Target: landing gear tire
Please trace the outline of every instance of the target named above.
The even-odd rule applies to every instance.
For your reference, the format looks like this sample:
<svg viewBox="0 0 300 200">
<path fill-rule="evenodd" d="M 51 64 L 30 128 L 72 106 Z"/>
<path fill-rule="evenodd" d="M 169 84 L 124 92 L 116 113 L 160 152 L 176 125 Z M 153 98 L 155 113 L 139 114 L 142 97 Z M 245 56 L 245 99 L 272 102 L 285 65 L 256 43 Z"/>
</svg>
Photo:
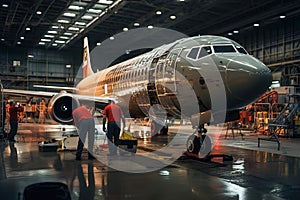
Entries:
<svg viewBox="0 0 300 200">
<path fill-rule="evenodd" d="M 189 153 L 198 154 L 200 153 L 200 156 L 204 157 L 204 156 L 208 155 L 211 151 L 211 138 L 210 140 L 209 136 L 203 135 L 202 138 L 202 143 L 200 140 L 201 137 L 198 136 L 193 134 L 193 135 L 190 136 L 187 141 L 187 150 Z"/>
</svg>

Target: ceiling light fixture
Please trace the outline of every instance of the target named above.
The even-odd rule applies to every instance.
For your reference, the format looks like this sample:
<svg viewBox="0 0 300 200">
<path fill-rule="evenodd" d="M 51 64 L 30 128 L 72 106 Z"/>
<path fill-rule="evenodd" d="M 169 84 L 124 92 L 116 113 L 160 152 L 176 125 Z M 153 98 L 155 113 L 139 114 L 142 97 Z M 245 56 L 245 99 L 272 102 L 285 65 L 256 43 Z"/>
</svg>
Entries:
<svg viewBox="0 0 300 200">
<path fill-rule="evenodd" d="M 70 23 L 70 21 L 68 20 L 61 19 L 57 21 L 60 23 Z"/>
<path fill-rule="evenodd" d="M 135 25 L 137 27 L 141 25 L 138 23 L 134 23 L 134 27 Z"/>
<path fill-rule="evenodd" d="M 17 44 L 21 44 L 20 40 L 19 42 L 18 40 Z"/>
<path fill-rule="evenodd" d="M 21 36 L 20 39 L 23 40 L 24 40 L 24 36 Z"/>
<path fill-rule="evenodd" d="M 43 13 L 41 11 L 37 11 L 36 13 L 37 15 L 41 15 Z"/>
<path fill-rule="evenodd" d="M 76 27 L 69 27 L 68 30 L 74 31 L 78 31 L 80 29 Z"/>
<path fill-rule="evenodd" d="M 58 32 L 53 30 L 49 30 L 48 33 L 53 34 L 57 34 Z"/>
<path fill-rule="evenodd" d="M 3 7 L 7 8 L 8 6 L 8 4 L 2 4 L 2 8 Z"/>
<path fill-rule="evenodd" d="M 157 12 L 156 10 L 156 15 L 161 15 L 162 13 L 162 12 L 158 10 Z"/>
<path fill-rule="evenodd" d="M 99 46 L 101 45 L 101 42 L 97 42 L 96 45 Z"/>
<path fill-rule="evenodd" d="M 65 36 L 61 36 L 58 38 L 65 39 L 69 39 L 69 37 Z"/>
<path fill-rule="evenodd" d="M 52 40 L 43 38 L 40 40 L 43 42 L 50 42 Z"/>
<path fill-rule="evenodd" d="M 170 19 L 175 20 L 176 18 L 176 16 L 175 15 L 171 15 L 170 18 Z"/>
<path fill-rule="evenodd" d="M 281 15 L 280 18 L 281 19 L 283 19 L 287 17 L 285 15 Z"/>
<path fill-rule="evenodd" d="M 75 25 L 84 26 L 87 24 L 84 22 L 75 22 Z"/>
<path fill-rule="evenodd" d="M 125 32 L 129 30 L 126 26 L 125 28 L 123 28 L 124 33 Z"/>
<path fill-rule="evenodd" d="M 65 42 L 66 41 L 60 40 L 55 40 L 55 43 L 64 44 Z"/>
<path fill-rule="evenodd" d="M 261 24 L 256 23 L 252 26 L 257 27 L 261 26 L 259 25 Z"/>
<path fill-rule="evenodd" d="M 26 31 L 30 31 L 31 30 L 29 26 L 28 28 L 27 26 Z"/>
<path fill-rule="evenodd" d="M 58 44 L 57 43 L 53 43 L 52 46 L 58 46 Z"/>
<path fill-rule="evenodd" d="M 102 12 L 102 10 L 94 9 L 88 9 L 89 10 L 87 12 L 91 13 L 98 14 Z"/>
<path fill-rule="evenodd" d="M 74 13 L 69 12 L 65 12 L 63 15 L 67 17 L 76 17 L 76 14 Z"/>
<path fill-rule="evenodd" d="M 80 10 L 85 9 L 83 7 L 74 5 L 70 5 L 69 8 L 71 10 Z"/>
<path fill-rule="evenodd" d="M 148 29 L 153 29 L 154 28 L 151 24 L 150 26 L 149 24 Z"/>
<path fill-rule="evenodd" d="M 113 3 L 113 1 L 111 0 L 100 0 L 97 2 L 101 4 L 105 4 L 109 5 Z"/>
<path fill-rule="evenodd" d="M 93 16 L 89 15 L 85 15 L 81 17 L 82 19 L 89 20 L 93 19 Z"/>
<path fill-rule="evenodd" d="M 45 42 L 39 42 L 39 45 L 45 45 Z"/>
<path fill-rule="evenodd" d="M 236 30 L 232 32 L 236 34 L 240 32 Z"/>
<path fill-rule="evenodd" d="M 108 39 L 113 40 L 115 39 L 115 38 L 113 36 Z"/>
<path fill-rule="evenodd" d="M 44 35 L 44 37 L 50 38 L 54 38 L 54 35 Z"/>
</svg>

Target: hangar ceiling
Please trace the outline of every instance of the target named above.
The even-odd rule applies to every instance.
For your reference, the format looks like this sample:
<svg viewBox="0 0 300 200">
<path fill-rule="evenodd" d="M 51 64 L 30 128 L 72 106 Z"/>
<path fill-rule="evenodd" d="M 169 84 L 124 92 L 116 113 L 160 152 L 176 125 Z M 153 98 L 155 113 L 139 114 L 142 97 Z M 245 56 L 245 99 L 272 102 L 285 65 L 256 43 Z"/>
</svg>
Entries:
<svg viewBox="0 0 300 200">
<path fill-rule="evenodd" d="M 227 35 L 236 31 L 240 34 L 253 26 L 254 23 L 258 23 L 262 26 L 267 23 L 271 23 L 281 15 L 289 17 L 300 13 L 300 5 L 298 0 L 188 0 L 87 0 L 1 0 L 0 9 L 0 45 L 9 47 L 22 46 L 25 48 L 31 48 L 40 47 L 44 48 L 59 49 L 81 47 L 83 37 L 88 35 L 90 44 L 92 48 L 98 43 L 118 33 L 132 28 L 153 26 L 173 29 L 191 36 L 201 34 L 210 34 Z"/>
</svg>

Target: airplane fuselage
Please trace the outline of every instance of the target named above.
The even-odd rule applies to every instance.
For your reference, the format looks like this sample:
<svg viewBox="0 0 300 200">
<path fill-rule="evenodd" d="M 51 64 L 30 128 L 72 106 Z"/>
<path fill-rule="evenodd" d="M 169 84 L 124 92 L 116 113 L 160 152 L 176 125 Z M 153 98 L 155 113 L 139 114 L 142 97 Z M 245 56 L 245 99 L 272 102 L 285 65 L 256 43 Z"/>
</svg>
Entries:
<svg viewBox="0 0 300 200">
<path fill-rule="evenodd" d="M 192 98 L 188 95 L 195 95 L 199 109 L 189 108 L 198 112 L 203 112 L 212 109 L 211 100 L 211 94 L 214 89 L 220 88 L 224 88 L 225 95 L 222 96 L 225 100 L 227 112 L 239 109 L 252 102 L 265 92 L 271 83 L 272 77 L 269 69 L 261 62 L 250 55 L 237 43 L 227 38 L 215 36 L 196 36 L 198 37 L 187 38 L 176 41 L 173 43 L 156 48 L 151 51 L 93 74 L 85 78 L 77 85 L 78 93 L 83 95 L 116 97 L 120 105 L 126 110 L 126 107 L 130 116 L 134 118 L 147 116 L 150 107 L 155 104 L 159 104 L 163 106 L 167 112 L 168 116 L 177 117 L 182 114 L 178 95 L 181 102 L 189 102 Z M 187 82 L 193 90 L 193 94 L 185 94 L 182 88 Z"/>
</svg>

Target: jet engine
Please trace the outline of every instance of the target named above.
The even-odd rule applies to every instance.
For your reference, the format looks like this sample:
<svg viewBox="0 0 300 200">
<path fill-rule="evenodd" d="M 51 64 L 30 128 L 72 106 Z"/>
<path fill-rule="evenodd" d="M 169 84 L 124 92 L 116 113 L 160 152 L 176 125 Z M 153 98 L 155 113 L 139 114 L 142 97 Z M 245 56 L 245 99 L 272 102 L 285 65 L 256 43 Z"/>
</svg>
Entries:
<svg viewBox="0 0 300 200">
<path fill-rule="evenodd" d="M 80 105 L 78 99 L 73 96 L 73 95 L 68 93 L 64 91 L 62 91 L 51 98 L 49 102 L 48 108 L 48 112 L 53 120 L 62 124 L 70 124 L 73 122 L 72 111 L 72 105 L 73 107 L 77 107 Z"/>
</svg>

